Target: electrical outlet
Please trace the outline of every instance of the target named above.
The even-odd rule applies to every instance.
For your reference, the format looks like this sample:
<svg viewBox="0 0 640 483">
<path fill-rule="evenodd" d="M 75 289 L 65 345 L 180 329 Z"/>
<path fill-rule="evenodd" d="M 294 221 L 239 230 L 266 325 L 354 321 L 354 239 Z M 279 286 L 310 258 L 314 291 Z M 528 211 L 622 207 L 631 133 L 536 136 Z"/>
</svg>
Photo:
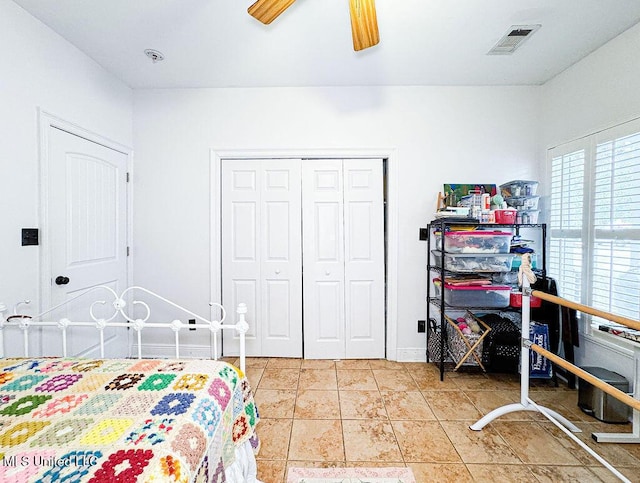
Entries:
<svg viewBox="0 0 640 483">
<path fill-rule="evenodd" d="M 422 241 L 426 241 L 428 237 L 428 229 L 426 228 L 420 228 L 419 231 L 419 240 Z"/>
<path fill-rule="evenodd" d="M 194 319 L 189 319 L 188 322 L 189 325 L 194 325 L 196 324 L 196 320 Z M 190 331 L 195 331 L 196 329 L 194 326 L 193 328 L 189 328 Z"/>
<path fill-rule="evenodd" d="M 39 233 L 37 228 L 22 228 L 21 234 L 21 238 L 22 246 L 37 245 L 39 244 Z"/>
<path fill-rule="evenodd" d="M 418 320 L 418 333 L 425 333 L 426 331 L 426 321 L 424 320 Z"/>
</svg>

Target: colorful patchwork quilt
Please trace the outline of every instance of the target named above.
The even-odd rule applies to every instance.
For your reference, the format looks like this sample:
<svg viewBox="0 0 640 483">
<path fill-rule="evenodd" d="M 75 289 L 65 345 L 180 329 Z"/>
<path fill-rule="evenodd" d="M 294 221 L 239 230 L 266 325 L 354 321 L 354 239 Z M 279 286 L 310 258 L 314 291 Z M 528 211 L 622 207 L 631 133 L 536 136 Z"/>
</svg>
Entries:
<svg viewBox="0 0 640 483">
<path fill-rule="evenodd" d="M 98 482 L 197 482 L 224 481 L 224 468 L 233 463 L 236 446 L 250 441 L 257 452 L 258 443 L 254 430 L 259 418 L 248 381 L 240 370 L 224 362 L 208 360 L 135 360 L 131 359 L 103 360 L 60 358 L 35 358 L 31 359 L 0 359 L 0 481 L 4 483 L 17 482 L 55 483 Z"/>
</svg>

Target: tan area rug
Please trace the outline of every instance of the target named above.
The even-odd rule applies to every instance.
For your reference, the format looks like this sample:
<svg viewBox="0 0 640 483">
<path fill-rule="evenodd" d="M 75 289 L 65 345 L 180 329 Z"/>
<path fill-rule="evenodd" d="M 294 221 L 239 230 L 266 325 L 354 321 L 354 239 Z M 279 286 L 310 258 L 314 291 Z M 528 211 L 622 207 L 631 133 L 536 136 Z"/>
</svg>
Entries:
<svg viewBox="0 0 640 483">
<path fill-rule="evenodd" d="M 417 483 L 412 473 L 411 469 L 403 467 L 399 468 L 391 468 L 290 468 L 288 472 L 287 483 Z"/>
</svg>

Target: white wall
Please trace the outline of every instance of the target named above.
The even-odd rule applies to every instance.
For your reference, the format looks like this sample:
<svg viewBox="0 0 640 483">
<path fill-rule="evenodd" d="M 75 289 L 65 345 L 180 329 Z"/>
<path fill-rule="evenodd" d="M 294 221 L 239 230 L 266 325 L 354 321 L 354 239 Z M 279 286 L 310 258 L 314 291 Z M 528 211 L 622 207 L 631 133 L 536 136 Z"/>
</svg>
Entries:
<svg viewBox="0 0 640 483">
<path fill-rule="evenodd" d="M 149 90 L 136 91 L 134 105 L 135 186 L 134 251 L 134 282 L 171 296 L 202 314 L 208 314 L 207 304 L 211 292 L 210 271 L 210 148 L 247 150 L 396 148 L 399 171 L 399 187 L 398 348 L 402 353 L 424 358 L 425 337 L 417 334 L 417 320 L 426 316 L 426 244 L 418 240 L 419 227 L 425 227 L 434 212 L 437 193 L 445 182 L 471 182 L 496 183 L 538 176 L 538 87 L 395 87 L 341 88 L 316 88 Z"/>
<path fill-rule="evenodd" d="M 38 152 L 38 124 L 37 109 L 41 108 L 66 120 L 125 145 L 132 145 L 132 91 L 120 81 L 105 71 L 77 49 L 9 0 L 0 0 L 0 133 L 0 262 L 0 300 L 11 308 L 16 302 L 26 299 L 32 300 L 35 312 L 38 306 L 39 247 L 33 246 L 21 247 L 21 227 L 38 227 L 38 181 L 39 175 Z"/>
<path fill-rule="evenodd" d="M 541 150 L 540 159 L 545 159 L 547 149 L 632 119 L 640 117 L 640 64 L 637 60 L 640 49 L 640 24 L 628 30 L 547 83 L 542 87 Z M 579 364 L 601 366 L 620 373 L 631 379 L 633 372 L 628 345 L 620 340 L 621 347 L 606 348 L 615 340 L 607 337 L 594 340 L 583 335 L 581 347 L 575 356 Z"/>
<path fill-rule="evenodd" d="M 640 47 L 640 23 L 612 40 L 544 85 L 542 89 L 541 101 L 542 105 L 541 148 L 547 149 L 640 116 L 640 63 L 637 58 Z"/>
</svg>

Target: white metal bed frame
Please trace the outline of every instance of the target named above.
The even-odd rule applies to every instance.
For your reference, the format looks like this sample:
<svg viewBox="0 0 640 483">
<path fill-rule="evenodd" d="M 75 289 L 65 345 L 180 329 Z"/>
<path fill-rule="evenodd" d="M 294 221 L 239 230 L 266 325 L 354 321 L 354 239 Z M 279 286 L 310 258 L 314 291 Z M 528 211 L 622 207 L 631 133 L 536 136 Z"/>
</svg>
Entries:
<svg viewBox="0 0 640 483">
<path fill-rule="evenodd" d="M 101 285 L 89 289 L 35 316 L 21 315 L 17 314 L 17 307 L 29 301 L 19 303 L 15 306 L 13 315 L 5 317 L 6 306 L 0 303 L 0 357 L 4 357 L 4 328 L 9 327 L 18 327 L 22 332 L 24 358 L 29 356 L 29 330 L 33 327 L 54 327 L 60 330 L 62 337 L 62 355 L 67 358 L 67 332 L 72 327 L 94 327 L 99 335 L 100 357 L 104 358 L 105 350 L 104 329 L 112 327 L 129 328 L 134 330 L 137 338 L 137 358 L 142 359 L 142 331 L 146 329 L 170 329 L 174 334 L 175 358 L 180 359 L 179 336 L 181 330 L 197 328 L 208 329 L 213 337 L 213 358 L 218 360 L 218 335 L 221 330 L 235 330 L 239 337 L 240 347 L 240 369 L 244 372 L 246 368 L 245 336 L 249 328 L 245 318 L 248 309 L 244 303 L 239 303 L 236 311 L 238 319 L 235 324 L 223 323 L 227 315 L 226 311 L 222 305 L 212 302 L 208 305 L 221 309 L 221 320 L 209 320 L 143 287 L 133 286 L 126 289 L 119 295 L 110 287 Z M 77 321 L 64 318 L 57 320 L 41 320 L 45 316 L 62 307 L 70 304 L 75 300 L 91 292 L 106 290 L 111 298 L 111 304 L 113 311 L 109 318 L 100 318 L 94 315 L 94 306 L 107 304 L 107 300 L 95 300 L 89 307 L 90 320 Z M 196 324 L 186 324 L 178 319 L 168 322 L 149 322 L 151 310 L 148 304 L 140 300 L 133 300 L 132 306 L 142 306 L 146 312 L 142 318 L 135 318 L 126 310 L 127 306 L 126 297 L 133 297 L 134 291 L 139 291 L 180 310 L 196 320 Z M 119 315 L 123 317 L 124 321 L 113 320 Z"/>
</svg>

